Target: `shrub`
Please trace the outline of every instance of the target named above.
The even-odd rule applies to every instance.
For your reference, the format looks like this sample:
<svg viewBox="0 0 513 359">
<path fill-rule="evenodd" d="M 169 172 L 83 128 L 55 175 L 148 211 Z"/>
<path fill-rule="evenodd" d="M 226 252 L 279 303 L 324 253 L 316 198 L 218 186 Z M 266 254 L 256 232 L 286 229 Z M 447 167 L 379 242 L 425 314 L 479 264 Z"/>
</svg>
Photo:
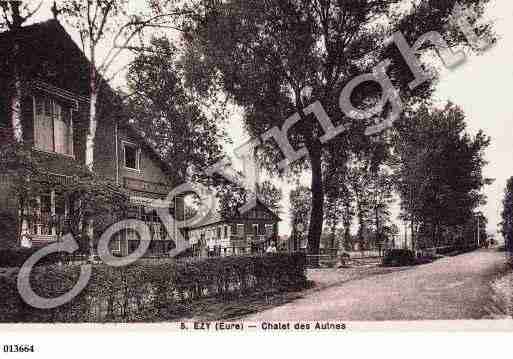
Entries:
<svg viewBox="0 0 513 359">
<path fill-rule="evenodd" d="M 16 244 L 13 239 L 17 237 L 16 222 L 16 216 L 10 211 L 5 211 L 0 208 L 0 248 L 7 248 L 14 247 Z"/>
<path fill-rule="evenodd" d="M 14 249 L 0 249 L 0 268 L 5 267 L 21 267 L 26 260 L 40 248 L 16 248 Z M 43 258 L 35 264 L 38 266 L 43 265 L 47 265 L 56 263 L 60 261 L 62 257 L 60 253 L 53 253 Z"/>
<path fill-rule="evenodd" d="M 69 303 L 51 310 L 39 310 L 25 305 L 16 291 L 16 278 L 0 277 L 0 290 L 5 294 L 0 299 L 0 322 L 106 322 L 110 321 L 123 322 L 172 320 L 185 315 L 193 302 L 203 298 L 218 298 L 223 300 L 253 294 L 303 289 L 306 284 L 305 267 L 306 257 L 301 254 L 272 254 L 274 255 L 210 258 L 201 260 L 154 262 L 144 260 L 126 267 L 118 268 L 101 265 L 94 266 L 92 276 L 85 289 Z M 36 269 L 31 278 L 34 291 L 39 295 L 45 297 L 55 297 L 68 291 L 74 286 L 80 273 L 80 266 L 50 266 Z"/>
<path fill-rule="evenodd" d="M 416 264 L 416 258 L 415 254 L 412 250 L 406 249 L 391 249 L 386 252 L 382 262 L 383 266 L 408 266 Z"/>
</svg>

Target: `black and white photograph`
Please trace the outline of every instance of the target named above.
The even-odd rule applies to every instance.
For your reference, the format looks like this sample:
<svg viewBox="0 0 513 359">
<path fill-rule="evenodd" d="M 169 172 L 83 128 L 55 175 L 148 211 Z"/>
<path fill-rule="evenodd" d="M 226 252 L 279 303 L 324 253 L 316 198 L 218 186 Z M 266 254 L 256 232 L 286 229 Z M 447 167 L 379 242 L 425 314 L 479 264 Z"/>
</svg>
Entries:
<svg viewBox="0 0 513 359">
<path fill-rule="evenodd" d="M 84 338 L 104 330 L 106 338 L 117 330 L 160 330 L 171 341 L 190 334 L 220 334 L 227 337 L 300 334 L 310 338 L 325 332 L 339 337 L 353 331 L 513 332 L 513 165 L 513 113 L 511 84 L 513 80 L 513 2 L 501 0 L 1 0 L 0 5 L 0 331 L 16 330 L 18 340 L 0 339 L 1 354 L 37 355 L 41 348 L 22 337 L 24 328 L 39 332 L 86 330 Z M 161 341 L 162 355 L 169 350 Z"/>
</svg>

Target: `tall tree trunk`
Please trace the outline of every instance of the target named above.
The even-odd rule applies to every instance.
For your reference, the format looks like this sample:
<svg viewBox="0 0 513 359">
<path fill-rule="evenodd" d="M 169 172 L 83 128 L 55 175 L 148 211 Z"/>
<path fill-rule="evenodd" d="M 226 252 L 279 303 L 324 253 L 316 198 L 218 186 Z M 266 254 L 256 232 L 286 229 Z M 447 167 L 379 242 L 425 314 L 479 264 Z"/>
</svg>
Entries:
<svg viewBox="0 0 513 359">
<path fill-rule="evenodd" d="M 23 145 L 24 138 L 21 109 L 21 105 L 23 93 L 22 88 L 22 75 L 20 72 L 20 49 L 19 44 L 15 43 L 13 47 L 12 60 L 12 76 L 10 92 L 10 119 L 12 130 L 12 140 L 17 144 Z M 19 193 L 19 212 L 16 235 L 17 245 L 29 246 L 29 235 L 27 215 L 27 202 L 22 193 Z M 13 8 L 13 32 L 18 31 L 22 24 L 16 14 L 19 14 L 19 7 L 21 3 L 11 4 Z M 28 175 L 23 175 L 23 181 L 29 182 Z"/>
<path fill-rule="evenodd" d="M 309 149 L 309 153 L 310 157 L 312 174 L 311 182 L 312 202 L 312 206 L 310 216 L 310 221 L 308 237 L 308 250 L 309 254 L 317 255 L 320 251 L 320 238 L 322 233 L 324 213 L 324 194 L 323 179 L 321 157 L 321 145 L 318 140 L 314 140 Z"/>
<path fill-rule="evenodd" d="M 345 251 L 348 246 L 349 245 L 351 240 L 350 235 L 350 224 L 346 224 L 345 226 L 344 235 L 344 241 L 343 250 Z M 352 248 L 352 243 L 351 245 L 351 250 Z"/>
<path fill-rule="evenodd" d="M 22 88 L 22 82 L 20 72 L 19 74 L 18 56 L 17 54 L 19 50 L 17 45 L 15 45 L 14 64 L 13 73 L 12 94 L 10 103 L 11 111 L 11 124 L 13 132 L 13 137 L 16 142 L 20 144 L 23 142 L 23 134 L 22 121 L 21 110 Z"/>
<path fill-rule="evenodd" d="M 410 225 L 411 229 L 411 240 L 412 250 L 415 251 L 416 244 L 415 233 L 415 220 L 413 214 L 411 216 L 411 221 Z"/>
<path fill-rule="evenodd" d="M 357 236 L 359 248 L 360 251 L 362 251 L 364 246 L 364 242 L 363 233 L 364 225 L 363 210 L 360 199 L 357 199 L 357 209 L 358 215 L 357 213 L 358 221 L 358 229 Z"/>
<path fill-rule="evenodd" d="M 98 98 L 99 86 L 97 82 L 97 74 L 96 70 L 92 64 L 91 67 L 90 92 L 89 126 L 88 132 L 86 138 L 86 152 L 85 163 L 87 168 L 91 171 L 93 171 L 94 163 L 94 158 L 95 138 L 97 126 L 97 106 Z"/>
<path fill-rule="evenodd" d="M 20 63 L 20 46 L 16 41 L 13 46 L 11 59 L 12 63 L 12 77 L 10 87 L 10 120 L 13 133 L 13 140 L 17 143 L 23 143 L 23 136 L 21 112 L 22 90 L 22 76 L 19 65 Z M 25 19 L 20 14 L 20 8 L 22 4 L 22 1 L 10 1 L 9 3 L 11 11 L 12 22 L 8 24 L 10 32 L 14 33 L 14 38 L 18 37 L 16 34 L 20 29 Z"/>
<path fill-rule="evenodd" d="M 375 209 L 374 207 L 375 217 L 375 227 L 376 225 L 375 234 L 375 246 L 377 246 L 381 256 L 381 245 L 379 235 L 379 219 L 378 206 L 376 205 Z"/>
<path fill-rule="evenodd" d="M 336 236 L 336 227 L 334 226 L 332 227 L 331 240 L 331 245 L 330 252 L 333 252 L 335 248 Z"/>
<path fill-rule="evenodd" d="M 438 247 L 439 245 L 439 243 L 437 237 L 437 226 L 435 222 L 433 222 L 432 227 L 432 244 L 434 247 Z"/>
<path fill-rule="evenodd" d="M 410 225 L 411 233 L 411 242 L 412 250 L 415 251 L 416 244 L 415 241 L 415 214 L 414 216 L 415 208 L 413 196 L 413 188 L 410 184 L 409 193 L 409 203 L 411 215 L 411 221 Z"/>
</svg>

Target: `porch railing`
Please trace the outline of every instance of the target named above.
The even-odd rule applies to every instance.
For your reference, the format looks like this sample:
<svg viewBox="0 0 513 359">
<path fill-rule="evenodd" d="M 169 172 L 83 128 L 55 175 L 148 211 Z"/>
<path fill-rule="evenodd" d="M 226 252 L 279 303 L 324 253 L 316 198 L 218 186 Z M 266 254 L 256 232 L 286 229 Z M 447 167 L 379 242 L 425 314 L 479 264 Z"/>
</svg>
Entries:
<svg viewBox="0 0 513 359">
<path fill-rule="evenodd" d="M 42 240 L 50 241 L 55 240 L 66 231 L 67 228 L 70 228 L 71 224 L 71 219 L 63 215 L 53 215 L 49 213 L 35 213 L 31 218 L 29 222 L 29 226 L 30 234 L 35 238 L 41 241 Z"/>
</svg>

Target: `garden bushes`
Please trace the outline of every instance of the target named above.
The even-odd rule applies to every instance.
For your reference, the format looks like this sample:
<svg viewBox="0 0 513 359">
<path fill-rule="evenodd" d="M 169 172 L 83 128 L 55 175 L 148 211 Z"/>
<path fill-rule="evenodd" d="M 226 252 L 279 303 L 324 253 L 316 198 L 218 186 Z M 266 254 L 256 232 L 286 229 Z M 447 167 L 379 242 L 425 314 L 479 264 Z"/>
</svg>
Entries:
<svg viewBox="0 0 513 359">
<path fill-rule="evenodd" d="M 409 266 L 417 264 L 416 260 L 416 256 L 414 251 L 407 249 L 391 249 L 386 252 L 382 262 L 383 266 Z"/>
<path fill-rule="evenodd" d="M 29 257 L 30 257 L 41 248 L 15 248 L 11 249 L 0 249 L 0 268 L 13 267 L 21 267 Z M 59 253 L 53 253 L 46 256 L 36 263 L 37 266 L 57 263 L 63 259 L 63 255 Z"/>
<path fill-rule="evenodd" d="M 16 290 L 16 278 L 0 278 L 0 289 L 4 294 L 0 300 L 0 322 L 109 322 L 160 321 L 177 319 L 187 313 L 189 306 L 196 301 L 206 298 L 216 298 L 220 301 L 238 298 L 256 293 L 265 293 L 301 289 L 306 285 L 305 266 L 305 256 L 301 254 L 274 254 L 261 256 L 222 257 L 190 261 L 170 261 L 157 263 L 145 260 L 126 267 L 118 268 L 101 265 L 94 266 L 92 276 L 86 288 L 69 303 L 51 310 L 40 310 L 27 306 L 21 299 Z M 39 295 L 45 297 L 55 297 L 70 290 L 76 284 L 80 271 L 80 266 L 48 266 L 35 269 L 31 279 L 34 291 Z"/>
<path fill-rule="evenodd" d="M 9 243 L 7 242 L 15 242 L 9 239 L 11 238 L 16 238 L 17 233 L 16 232 L 16 218 L 12 211 L 5 210 L 2 208 L 0 208 L 0 246 L 5 247 L 13 243 Z M 0 183 L 0 190 L 2 190 L 2 187 Z M 1 204 L 1 197 L 0 202 Z M 0 180 L 1 182 L 1 177 Z"/>
</svg>

